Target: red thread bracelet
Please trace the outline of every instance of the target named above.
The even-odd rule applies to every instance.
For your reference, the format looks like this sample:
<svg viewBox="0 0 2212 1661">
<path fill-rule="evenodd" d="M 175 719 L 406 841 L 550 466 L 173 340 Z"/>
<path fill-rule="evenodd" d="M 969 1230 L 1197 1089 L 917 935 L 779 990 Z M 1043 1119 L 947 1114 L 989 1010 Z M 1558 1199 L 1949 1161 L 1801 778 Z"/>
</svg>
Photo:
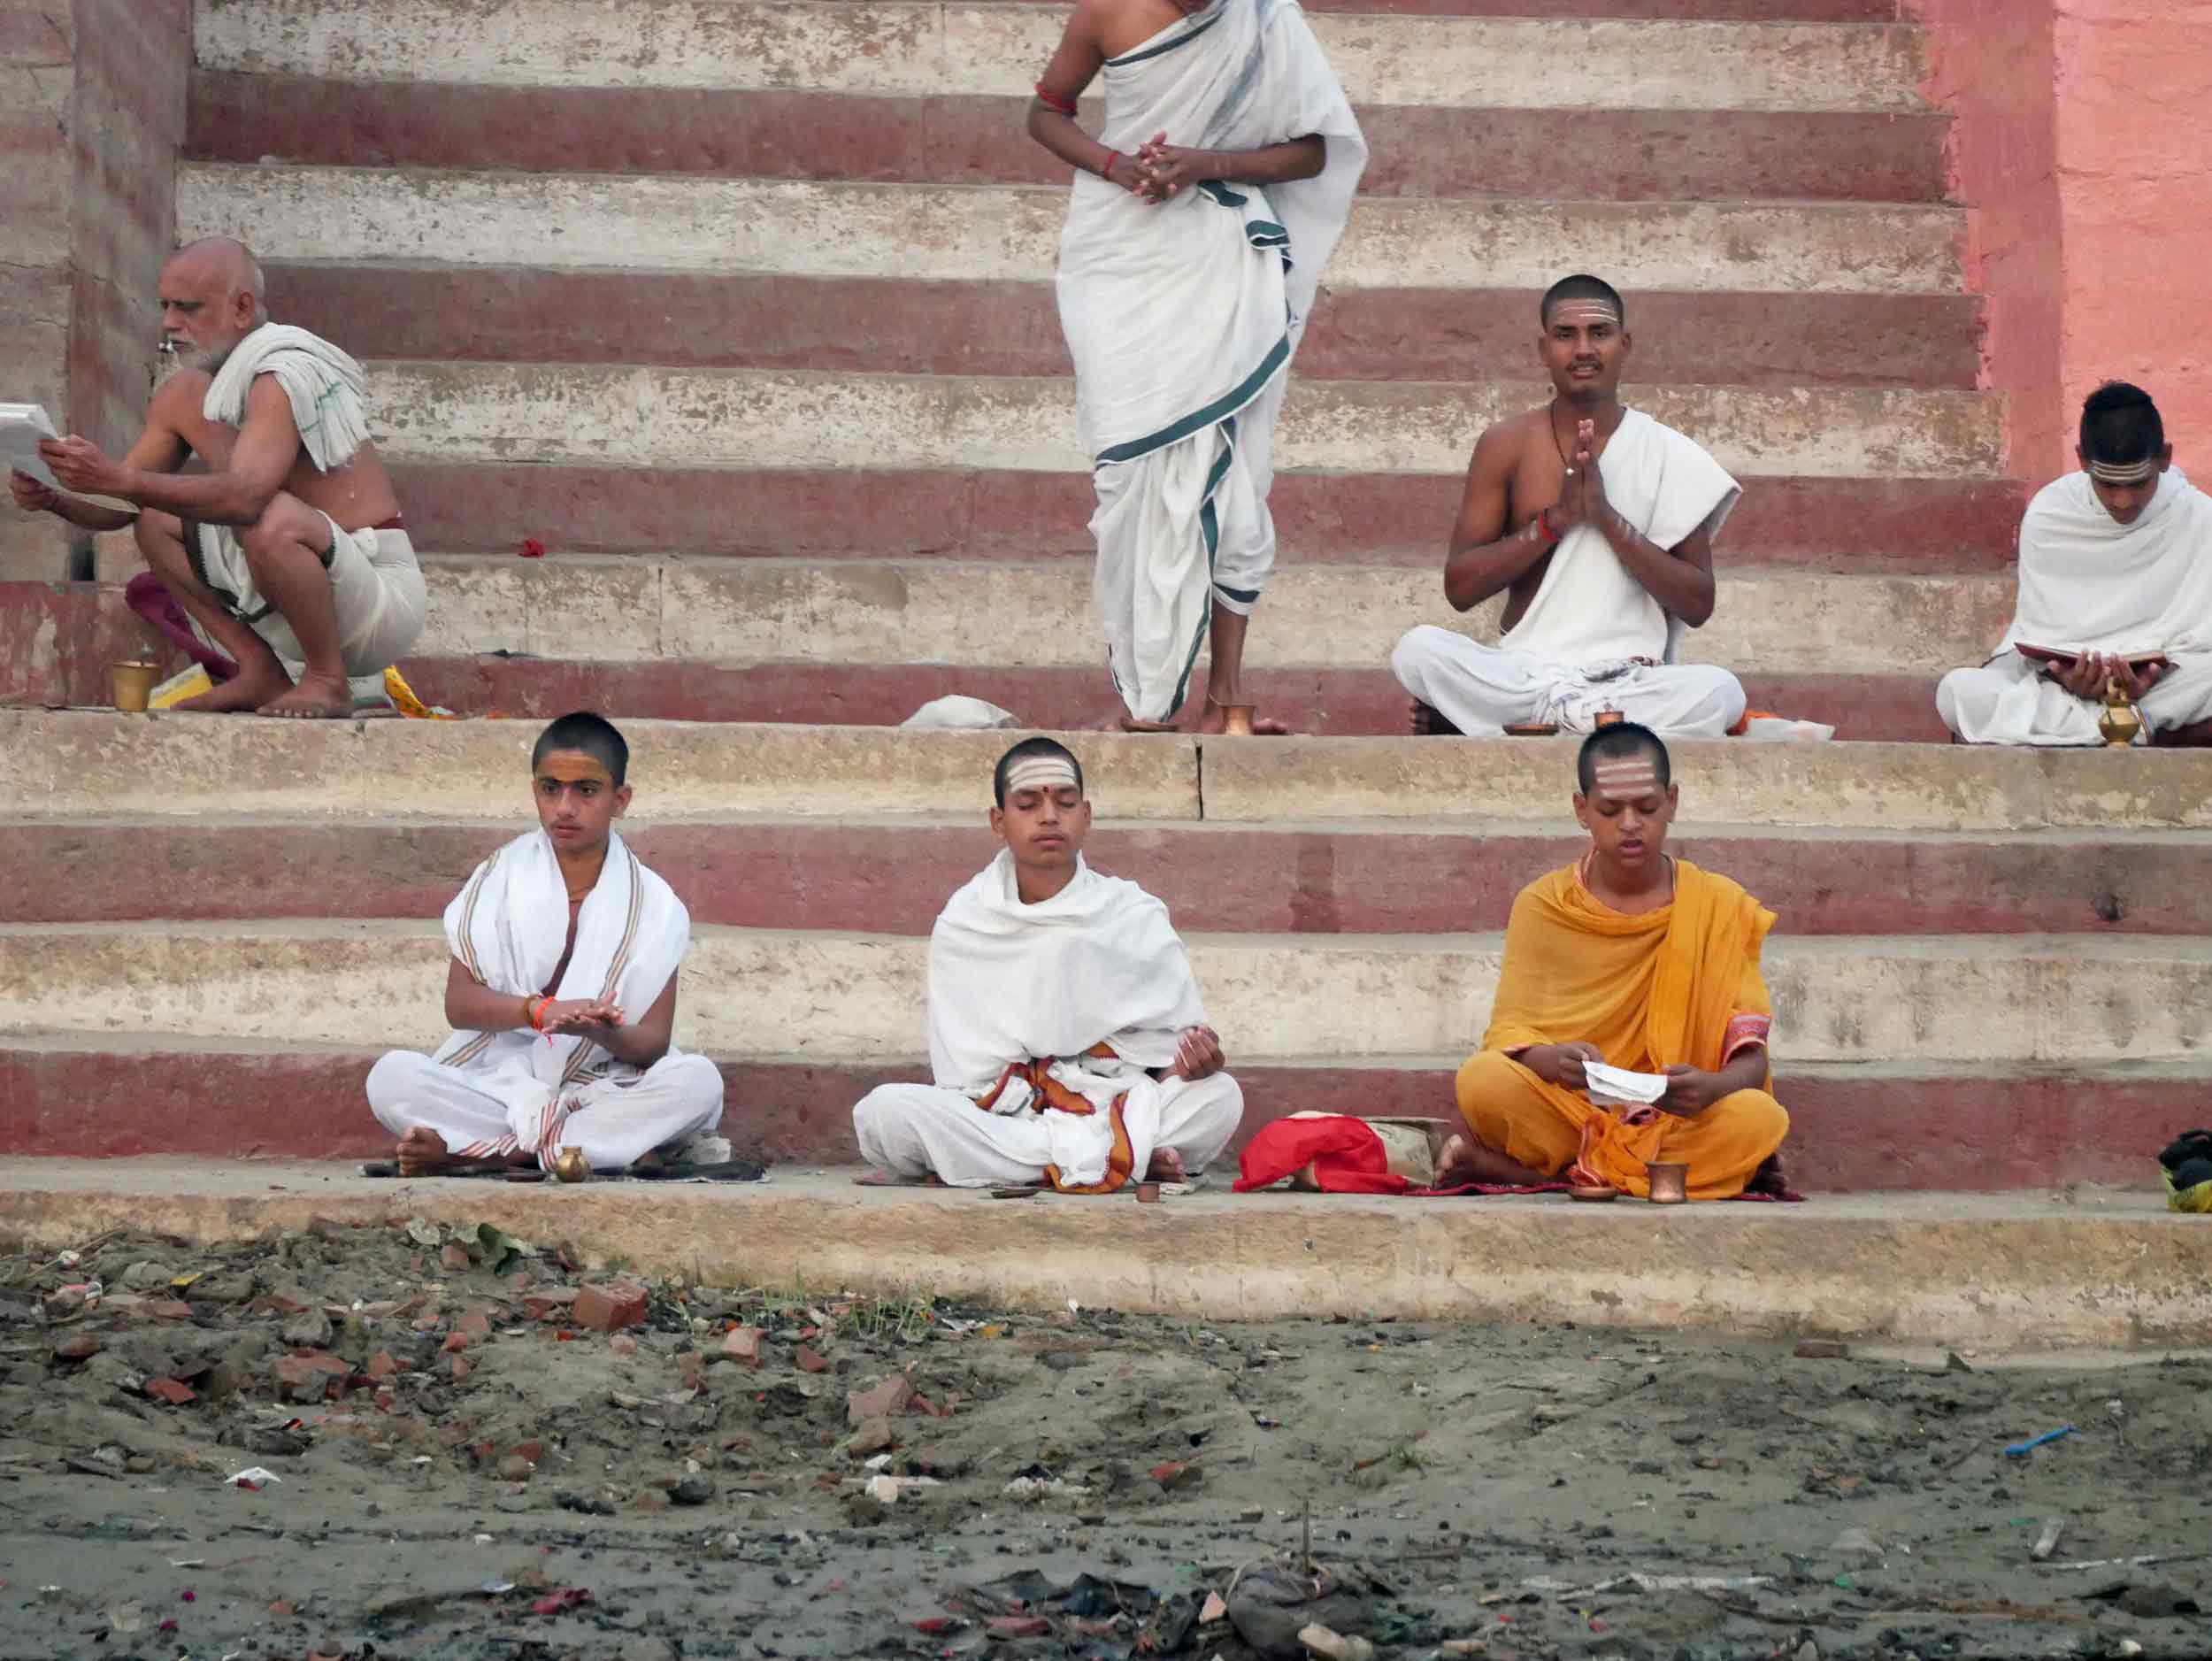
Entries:
<svg viewBox="0 0 2212 1661">
<path fill-rule="evenodd" d="M 1109 149 L 1106 153 L 1106 158 L 1100 167 L 1100 176 L 1112 183 L 1111 170 L 1116 162 L 1123 159 L 1122 153 L 1115 150 Z"/>
<path fill-rule="evenodd" d="M 1038 101 L 1049 110 L 1071 119 L 1077 112 L 1077 104 L 1073 101 L 1062 98 L 1048 90 L 1041 81 L 1036 84 L 1034 90 Z"/>
<path fill-rule="evenodd" d="M 1536 521 L 1540 533 L 1554 546 L 1563 540 L 1563 534 L 1553 528 L 1548 517 L 1548 507 L 1540 510 Z"/>
</svg>

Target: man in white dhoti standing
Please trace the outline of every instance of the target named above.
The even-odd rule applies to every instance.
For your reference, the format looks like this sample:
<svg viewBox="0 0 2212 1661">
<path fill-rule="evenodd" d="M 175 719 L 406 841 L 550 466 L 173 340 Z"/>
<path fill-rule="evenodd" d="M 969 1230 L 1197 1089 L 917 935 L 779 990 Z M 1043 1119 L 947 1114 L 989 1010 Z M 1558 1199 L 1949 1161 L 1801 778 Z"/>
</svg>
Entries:
<svg viewBox="0 0 2212 1661">
<path fill-rule="evenodd" d="M 1095 601 L 1127 729 L 1164 730 L 1185 701 L 1197 654 L 1210 634 L 1210 676 L 1200 731 L 1255 730 L 1240 675 L 1246 629 L 1274 560 L 1271 449 L 1287 371 L 1366 160 L 1365 139 L 1294 0 L 1080 0 L 1028 111 L 1029 134 L 1077 170 L 1059 255 L 1058 307 L 1076 372 L 1079 423 L 1097 491 Z M 1106 111 L 1099 140 L 1075 123 L 1077 98 L 1102 75 Z"/>
<path fill-rule="evenodd" d="M 928 958 L 928 1026 L 933 1084 L 884 1084 L 856 1105 L 855 1127 L 863 1158 L 898 1177 L 964 1186 L 1048 1183 L 1064 1193 L 1112 1193 L 1134 1180 L 1185 1180 L 1218 1156 L 1239 1127 L 1243 1107 L 1164 904 L 1132 882 L 1094 872 L 1081 857 L 1091 815 L 1077 757 L 1054 740 L 1033 737 L 1012 747 L 996 765 L 990 823 L 1004 846 L 992 863 L 953 896 L 933 927 Z"/>
<path fill-rule="evenodd" d="M 1447 600 L 1463 612 L 1502 592 L 1500 644 L 1486 647 L 1455 631 L 1426 624 L 1411 629 L 1393 650 L 1392 668 L 1413 698 L 1413 731 L 1493 737 L 1520 725 L 1587 732 L 1608 709 L 1668 737 L 1721 737 L 1745 715 L 1745 693 L 1727 669 L 1678 662 L 1682 632 L 1703 626 L 1715 608 L 1712 545 L 1741 489 L 1697 442 L 1622 404 L 1617 388 L 1632 345 L 1620 296 L 1599 278 L 1577 274 L 1555 284 L 1541 301 L 1539 354 L 1556 391 L 1549 404 L 1489 427 L 1477 442 L 1443 575 Z"/>
<path fill-rule="evenodd" d="M 2136 742 L 2172 746 L 2212 745 L 2212 501 L 2174 467 L 2162 419 L 2149 394 L 2124 382 L 2101 386 L 2085 401 L 2077 449 L 2083 467 L 2039 490 L 2024 517 L 2019 540 L 2016 612 L 1994 657 L 1981 666 L 1953 670 L 1938 685 L 1938 710 L 1955 736 L 1969 742 L 2072 746 L 2101 744 L 2100 719 L 2113 690 L 2137 707 L 2143 726 Z"/>
<path fill-rule="evenodd" d="M 347 717 L 359 698 L 382 699 L 381 677 L 419 637 L 426 614 L 426 588 L 389 477 L 369 436 L 361 368 L 349 354 L 307 331 L 269 321 L 260 266 L 242 243 L 216 236 L 190 243 L 169 259 L 159 278 L 164 330 L 180 368 L 153 392 L 142 434 L 119 462 L 77 434 L 42 442 L 39 452 L 63 490 L 15 472 L 10 480 L 13 503 L 96 532 L 131 527 L 151 570 L 189 617 L 199 637 L 229 658 L 234 673 L 179 710 L 304 718 Z M 134 503 L 135 513 L 80 499 L 76 490 Z M 180 471 L 196 456 L 208 471 Z"/>
<path fill-rule="evenodd" d="M 422 1175 L 467 1165 L 536 1165 L 550 1171 L 562 1146 L 578 1145 L 595 1171 L 634 1165 L 649 1155 L 677 1152 L 719 1122 L 723 1083 L 713 1063 L 672 1046 L 679 966 L 688 947 L 688 914 L 664 880 L 641 863 L 611 826 L 630 803 L 627 744 L 609 721 L 579 711 L 551 723 L 533 749 L 533 788 L 541 827 L 504 845 L 480 865 L 443 916 L 450 960 L 444 1009 L 454 1033 L 433 1056 L 402 1050 L 383 1056 L 369 1073 L 366 1095 L 377 1119 L 396 1135 L 401 1175 Z"/>
</svg>

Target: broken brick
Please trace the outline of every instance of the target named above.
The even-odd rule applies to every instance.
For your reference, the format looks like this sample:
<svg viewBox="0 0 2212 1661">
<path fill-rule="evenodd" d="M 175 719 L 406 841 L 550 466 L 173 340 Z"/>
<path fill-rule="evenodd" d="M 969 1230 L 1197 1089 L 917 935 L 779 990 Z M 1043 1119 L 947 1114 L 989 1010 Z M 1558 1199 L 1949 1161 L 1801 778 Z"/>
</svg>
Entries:
<svg viewBox="0 0 2212 1661">
<path fill-rule="evenodd" d="M 455 1355 L 450 1361 L 451 1379 L 457 1383 L 465 1380 L 472 1370 L 472 1364 L 460 1355 Z"/>
<path fill-rule="evenodd" d="M 449 1271 L 465 1271 L 472 1266 L 472 1260 L 466 1249 L 457 1241 L 449 1241 L 441 1248 L 440 1261 L 442 1267 Z"/>
<path fill-rule="evenodd" d="M 749 1367 L 757 1368 L 759 1365 L 762 1345 L 764 1335 L 763 1329 L 750 1326 L 739 1326 L 730 1331 L 725 1337 L 721 1351 L 726 1358 L 740 1362 Z"/>
<path fill-rule="evenodd" d="M 546 1320 L 567 1316 L 577 1296 L 574 1288 L 547 1288 L 526 1292 L 522 1298 L 522 1309 L 526 1319 L 532 1320 Z"/>
<path fill-rule="evenodd" d="M 1042 1618 L 1034 1616 L 1003 1616 L 991 1619 L 985 1626 L 986 1637 L 1002 1641 L 1047 1635 L 1050 1630 L 1049 1623 Z"/>
<path fill-rule="evenodd" d="M 402 1370 L 396 1359 L 388 1351 L 380 1350 L 370 1357 L 365 1366 L 365 1374 L 371 1379 L 382 1380 L 395 1376 Z"/>
<path fill-rule="evenodd" d="M 144 1382 L 142 1388 L 145 1395 L 174 1406 L 181 1406 L 197 1399 L 196 1393 L 187 1386 L 172 1379 L 150 1379 Z"/>
<path fill-rule="evenodd" d="M 799 1344 L 795 1349 L 794 1360 L 802 1371 L 810 1373 L 818 1373 L 827 1370 L 830 1364 L 811 1348 L 804 1344 Z"/>
<path fill-rule="evenodd" d="M 571 1318 L 577 1326 L 596 1331 L 610 1332 L 644 1323 L 648 1299 L 644 1288 L 629 1282 L 615 1281 L 585 1286 L 578 1290 L 572 1307 Z"/>
<path fill-rule="evenodd" d="M 319 1402 L 340 1393 L 351 1371 L 349 1363 L 322 1351 L 306 1350 L 280 1357 L 274 1365 L 279 1393 L 283 1399 L 303 1403 Z"/>
<path fill-rule="evenodd" d="M 954 1616 L 940 1614 L 909 1617 L 907 1624 L 918 1632 L 929 1635 L 940 1635 L 957 1632 L 964 1623 Z"/>
<path fill-rule="evenodd" d="M 904 1373 L 895 1373 L 871 1389 L 849 1392 L 849 1422 L 856 1426 L 872 1419 L 889 1417 L 906 1411 L 914 1396 L 913 1385 Z"/>
<path fill-rule="evenodd" d="M 1182 1462 L 1167 1462 L 1151 1468 L 1149 1475 L 1164 1488 L 1170 1490 L 1197 1484 L 1202 1480 L 1202 1473 L 1198 1466 Z"/>
<path fill-rule="evenodd" d="M 145 1318 L 170 1320 L 189 1319 L 193 1314 L 189 1303 L 175 1299 L 160 1300 L 150 1300 L 140 1305 L 135 1312 Z"/>
<path fill-rule="evenodd" d="M 470 1311 L 460 1317 L 456 1326 L 457 1331 L 465 1335 L 473 1342 L 481 1342 L 488 1339 L 491 1334 L 491 1327 L 488 1317 L 482 1311 Z"/>
<path fill-rule="evenodd" d="M 624 1334 L 615 1334 L 609 1338 L 610 1348 L 616 1356 L 626 1359 L 636 1354 L 637 1347 L 636 1340 Z"/>
<path fill-rule="evenodd" d="M 456 1331 L 448 1336 L 441 1347 L 442 1353 L 452 1354 L 465 1350 L 471 1342 L 469 1335 L 462 1331 Z"/>
<path fill-rule="evenodd" d="M 79 1332 L 59 1339 L 53 1345 L 52 1353 L 57 1359 L 70 1361 L 81 1361 L 98 1352 L 101 1347 L 100 1342 L 90 1334 Z"/>
</svg>

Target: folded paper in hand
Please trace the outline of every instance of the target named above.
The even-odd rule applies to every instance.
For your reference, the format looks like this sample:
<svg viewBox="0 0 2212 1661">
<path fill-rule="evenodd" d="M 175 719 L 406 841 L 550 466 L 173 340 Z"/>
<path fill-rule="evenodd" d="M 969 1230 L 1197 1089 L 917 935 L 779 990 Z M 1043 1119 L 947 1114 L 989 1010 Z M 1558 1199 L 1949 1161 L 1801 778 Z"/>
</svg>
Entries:
<svg viewBox="0 0 2212 1661">
<path fill-rule="evenodd" d="M 0 469 L 19 471 L 52 488 L 61 488 L 37 450 L 38 441 L 58 436 L 42 406 L 23 404 L 0 404 Z"/>
<path fill-rule="evenodd" d="M 1647 1106 L 1657 1103 L 1668 1088 L 1669 1080 L 1665 1074 L 1636 1072 L 1594 1062 L 1584 1063 L 1587 1095 L 1593 1103 L 1601 1106 Z"/>
</svg>

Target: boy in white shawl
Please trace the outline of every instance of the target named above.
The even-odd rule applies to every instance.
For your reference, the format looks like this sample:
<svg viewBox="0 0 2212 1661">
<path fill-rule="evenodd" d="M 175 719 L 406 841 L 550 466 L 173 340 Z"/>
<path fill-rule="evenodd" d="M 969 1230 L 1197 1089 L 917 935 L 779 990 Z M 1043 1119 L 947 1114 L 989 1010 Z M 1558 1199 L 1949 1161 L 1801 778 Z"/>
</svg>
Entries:
<svg viewBox="0 0 2212 1661">
<path fill-rule="evenodd" d="M 933 928 L 928 963 L 928 1021 L 933 1085 L 887 1083 L 855 1107 L 855 1128 L 863 1159 L 904 1180 L 936 1179 L 952 1187 L 1047 1183 L 1064 1193 L 1113 1193 L 1134 1180 L 1184 1180 L 1218 1156 L 1240 1126 L 1243 1100 L 1205 1016 L 1184 950 L 1162 903 L 1132 882 L 1095 873 L 1080 856 L 1091 817 L 1077 757 L 1056 742 L 1040 736 L 1015 744 L 996 765 L 991 825 L 1004 845 L 995 860 L 953 896 Z"/>
<path fill-rule="evenodd" d="M 1632 344 L 1619 294 L 1598 278 L 1577 274 L 1555 284 L 1541 301 L 1539 354 L 1556 390 L 1551 404 L 1489 428 L 1477 443 L 1443 574 L 1447 600 L 1462 613 L 1502 592 L 1502 640 L 1494 649 L 1435 625 L 1415 627 L 1394 648 L 1392 667 L 1413 700 L 1413 731 L 1494 737 L 1523 724 L 1586 733 L 1607 709 L 1669 737 L 1721 737 L 1744 716 L 1745 693 L 1727 669 L 1677 662 L 1682 630 L 1703 626 L 1715 609 L 1712 544 L 1741 492 L 1736 481 L 1694 441 L 1621 404 L 1617 388 Z"/>
<path fill-rule="evenodd" d="M 2138 742 L 2176 746 L 2212 744 L 2212 501 L 2174 469 L 2161 417 L 2147 392 L 2116 381 L 2098 388 L 2085 403 L 2077 450 L 2083 469 L 2044 487 L 2026 511 L 2019 537 L 2016 615 L 1993 657 L 1985 665 L 1954 670 L 1938 685 L 1938 711 L 1957 738 L 1970 742 L 2083 747 L 2104 742 L 2098 723 L 2113 688 L 2138 708 L 2143 725 Z"/>
<path fill-rule="evenodd" d="M 426 615 L 426 590 L 391 482 L 367 434 L 360 366 L 344 352 L 308 332 L 268 321 L 259 265 L 242 243 L 220 236 L 191 243 L 171 258 L 159 278 L 165 335 L 180 365 L 150 400 L 144 431 L 119 463 L 79 435 L 42 442 L 41 454 L 64 491 L 12 473 L 14 504 L 96 532 L 132 525 L 148 564 L 191 618 L 197 633 L 236 665 L 234 675 L 177 708 L 301 718 L 349 716 L 358 681 L 380 697 L 380 676 L 419 637 Z M 64 490 L 109 496 L 136 504 L 136 513 L 81 500 Z M 180 471 L 196 455 L 208 471 Z"/>
<path fill-rule="evenodd" d="M 1161 731 L 1184 702 L 1196 655 L 1211 634 L 1210 682 L 1200 731 L 1254 730 L 1240 674 L 1246 629 L 1273 562 L 1271 442 L 1289 365 L 1365 163 L 1366 141 L 1295 0 L 1079 0 L 1028 111 L 1028 133 L 1077 171 L 1057 265 L 1060 313 L 1075 369 L 1080 440 L 1094 460 L 1098 556 L 1094 593 L 1126 728 Z M 1102 74 L 1106 112 L 1098 141 L 1076 125 L 1077 98 Z"/>
<path fill-rule="evenodd" d="M 723 1082 L 712 1063 L 672 1047 L 678 968 L 688 945 L 688 914 L 665 882 L 638 860 L 611 825 L 629 805 L 626 742 L 598 715 L 578 711 L 551 723 L 533 750 L 533 787 L 541 828 L 513 840 L 480 864 L 443 917 L 451 957 L 444 1004 L 454 1034 L 433 1056 L 399 1050 L 382 1057 L 368 1074 L 367 1096 L 377 1119 L 397 1135 L 401 1175 L 428 1175 L 457 1165 L 534 1165 L 550 1171 L 563 1146 L 579 1146 L 595 1171 L 629 1166 L 712 1129 L 720 1117 Z"/>
</svg>

